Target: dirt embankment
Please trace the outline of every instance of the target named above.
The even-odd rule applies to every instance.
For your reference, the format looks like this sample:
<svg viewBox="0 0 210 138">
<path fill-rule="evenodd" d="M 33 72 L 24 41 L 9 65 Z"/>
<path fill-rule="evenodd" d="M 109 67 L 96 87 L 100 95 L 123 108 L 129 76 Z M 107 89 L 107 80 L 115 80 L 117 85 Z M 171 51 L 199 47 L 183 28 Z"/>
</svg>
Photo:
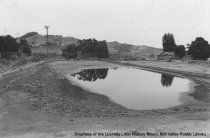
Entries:
<svg viewBox="0 0 210 138">
<path fill-rule="evenodd" d="M 112 103 L 106 96 L 94 94 L 72 85 L 68 80 L 48 67 L 45 63 L 28 69 L 22 70 L 5 75 L 1 80 L 0 87 L 0 134 L 19 133 L 39 131 L 55 130 L 51 127 L 55 127 L 57 122 L 62 122 L 61 120 L 67 118 L 66 122 L 70 122 L 76 118 L 101 117 L 117 116 L 121 114 L 125 114 L 128 112 L 127 109 L 119 105 Z M 60 129 L 63 127 L 58 127 L 55 131 Z"/>
<path fill-rule="evenodd" d="M 210 127 L 208 123 L 210 118 L 210 107 L 208 101 L 204 104 L 197 104 L 195 103 L 182 105 L 168 109 L 144 111 L 137 111 L 128 109 L 120 105 L 110 102 L 106 96 L 95 94 L 82 89 L 73 85 L 63 76 L 62 67 L 64 64 L 68 64 L 68 67 L 72 72 L 83 68 L 102 66 L 110 67 L 111 66 L 119 66 L 119 65 L 98 61 L 72 61 L 68 62 L 65 61 L 61 62 L 55 62 L 49 65 L 47 64 L 38 65 L 34 67 L 23 70 L 20 70 L 4 76 L 0 81 L 0 135 L 3 136 L 31 134 L 37 136 L 37 134 L 44 133 L 44 135 L 57 136 L 68 136 L 79 130 L 81 131 L 106 130 L 110 131 L 115 130 L 126 130 L 130 129 L 135 130 L 150 130 L 154 131 L 167 129 L 170 130 L 178 130 L 185 126 L 187 131 L 192 129 L 205 131 Z M 205 80 L 199 77 L 195 80 L 199 81 L 197 86 L 202 88 L 195 88 L 195 94 L 206 99 L 201 92 L 209 92 L 209 79 L 205 78 Z M 200 125 L 199 127 L 192 127 L 196 123 Z M 53 68 L 54 64 L 58 64 L 57 68 Z M 170 124 L 175 122 L 175 125 Z"/>
</svg>

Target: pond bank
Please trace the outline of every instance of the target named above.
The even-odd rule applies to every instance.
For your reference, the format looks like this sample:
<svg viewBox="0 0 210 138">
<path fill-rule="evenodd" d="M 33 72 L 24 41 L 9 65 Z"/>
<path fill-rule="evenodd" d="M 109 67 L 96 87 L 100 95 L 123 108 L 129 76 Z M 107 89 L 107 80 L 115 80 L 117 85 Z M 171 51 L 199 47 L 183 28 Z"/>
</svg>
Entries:
<svg viewBox="0 0 210 138">
<path fill-rule="evenodd" d="M 127 109 L 119 105 L 112 103 L 104 95 L 96 95 L 73 85 L 64 77 L 65 69 L 62 68 L 65 63 L 71 72 L 76 72 L 83 68 L 106 67 L 124 66 L 108 62 L 96 61 L 58 61 L 47 64 L 38 65 L 31 68 L 6 75 L 1 81 L 0 86 L 0 96 L 1 100 L 0 113 L 0 136 L 35 137 L 42 137 L 46 136 L 51 137 L 73 137 L 75 132 L 93 132 L 97 131 L 104 132 L 114 132 L 118 131 L 122 132 L 137 131 L 148 131 L 152 132 L 159 131 L 186 131 L 209 132 L 210 128 L 209 122 L 210 116 L 210 111 L 209 104 L 189 104 L 162 110 L 137 111 Z M 205 88 L 209 83 L 203 79 L 197 78 Z M 204 90 L 203 87 L 200 91 Z"/>
</svg>

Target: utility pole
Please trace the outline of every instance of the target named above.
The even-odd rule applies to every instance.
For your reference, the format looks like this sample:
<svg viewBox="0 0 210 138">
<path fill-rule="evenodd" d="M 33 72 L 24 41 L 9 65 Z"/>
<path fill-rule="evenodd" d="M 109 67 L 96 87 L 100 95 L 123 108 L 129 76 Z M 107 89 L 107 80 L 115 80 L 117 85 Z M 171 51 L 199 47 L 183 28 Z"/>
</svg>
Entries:
<svg viewBox="0 0 210 138">
<path fill-rule="evenodd" d="M 48 37 L 48 30 L 50 26 L 44 26 L 45 30 L 46 28 L 47 38 L 47 42 L 46 40 L 47 48 L 47 56 L 48 54 L 48 48 L 49 44 Z"/>
</svg>

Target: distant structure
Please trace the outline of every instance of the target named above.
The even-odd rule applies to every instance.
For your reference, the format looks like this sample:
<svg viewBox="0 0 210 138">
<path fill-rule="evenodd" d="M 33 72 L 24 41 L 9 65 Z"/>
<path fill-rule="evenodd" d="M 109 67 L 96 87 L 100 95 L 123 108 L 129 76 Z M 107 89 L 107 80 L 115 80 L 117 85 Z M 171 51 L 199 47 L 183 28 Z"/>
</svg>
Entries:
<svg viewBox="0 0 210 138">
<path fill-rule="evenodd" d="M 48 39 L 48 30 L 50 26 L 44 26 L 45 30 L 46 28 L 47 38 L 47 42 L 46 40 L 47 48 L 47 55 L 48 53 L 48 48 L 49 44 Z"/>
</svg>

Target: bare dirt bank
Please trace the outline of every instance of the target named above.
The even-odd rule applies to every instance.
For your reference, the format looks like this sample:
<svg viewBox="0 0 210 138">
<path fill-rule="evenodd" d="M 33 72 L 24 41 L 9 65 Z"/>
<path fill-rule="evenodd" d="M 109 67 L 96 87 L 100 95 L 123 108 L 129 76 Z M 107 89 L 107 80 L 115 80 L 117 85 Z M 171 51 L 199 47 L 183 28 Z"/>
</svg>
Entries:
<svg viewBox="0 0 210 138">
<path fill-rule="evenodd" d="M 208 96 L 209 92 L 210 81 L 209 77 L 195 76 L 191 78 L 197 82 L 194 93 L 197 97 L 202 98 L 207 101 L 204 103 L 188 103 L 172 108 L 159 110 L 139 111 L 131 110 L 111 102 L 109 100 L 106 96 L 91 93 L 73 85 L 64 76 L 66 70 L 62 68 L 65 63 L 70 71 L 67 72 L 74 72 L 83 68 L 122 66 L 111 62 L 93 61 L 60 61 L 39 65 L 25 70 L 21 70 L 4 76 L 0 82 L 0 136 L 15 137 L 73 137 L 76 132 L 131 132 L 135 131 L 142 132 L 181 132 L 179 131 L 202 132 L 209 133 L 210 127 L 210 109 Z M 152 68 L 145 67 L 149 69 L 157 70 L 148 64 Z M 142 67 L 147 65 L 134 64 Z M 186 73 L 181 75 L 191 76 Z"/>
</svg>

